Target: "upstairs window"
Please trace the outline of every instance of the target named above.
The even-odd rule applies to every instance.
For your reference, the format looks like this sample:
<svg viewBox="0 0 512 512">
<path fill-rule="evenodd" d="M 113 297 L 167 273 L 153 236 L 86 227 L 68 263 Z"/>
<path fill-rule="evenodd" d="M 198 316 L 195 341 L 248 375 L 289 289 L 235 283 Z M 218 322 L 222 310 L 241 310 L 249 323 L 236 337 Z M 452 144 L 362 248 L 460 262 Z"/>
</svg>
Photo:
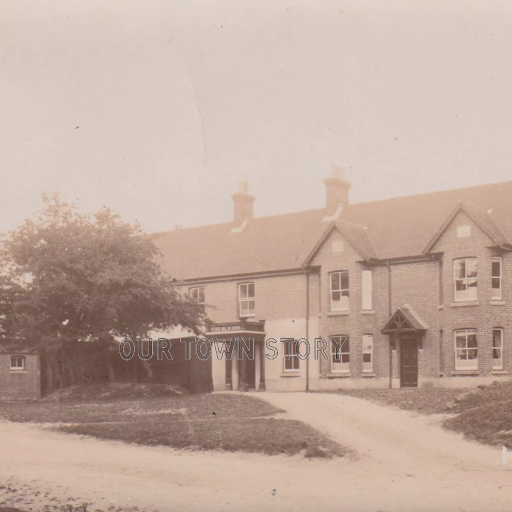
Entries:
<svg viewBox="0 0 512 512">
<path fill-rule="evenodd" d="M 373 310 L 373 274 L 372 270 L 362 270 L 362 310 Z"/>
<path fill-rule="evenodd" d="M 348 336 L 341 335 L 329 336 L 331 347 L 331 370 L 333 373 L 340 372 L 350 372 L 350 361 L 349 340 Z"/>
<path fill-rule="evenodd" d="M 477 299 L 477 258 L 466 258 L 464 259 L 460 259 L 454 260 L 454 270 L 455 292 L 455 301 L 469 301 Z"/>
<path fill-rule="evenodd" d="M 373 335 L 363 335 L 362 339 L 363 353 L 363 372 L 373 372 Z"/>
<path fill-rule="evenodd" d="M 455 331 L 455 369 L 459 370 L 478 369 L 478 354 L 477 335 L 475 329 L 466 329 L 464 330 L 459 330 Z"/>
<path fill-rule="evenodd" d="M 292 339 L 284 342 L 285 348 L 284 367 L 284 371 L 295 371 L 299 370 L 299 358 L 297 354 L 297 345 L 296 340 Z"/>
<path fill-rule="evenodd" d="M 492 300 L 501 300 L 502 296 L 502 257 L 492 257 Z"/>
<path fill-rule="evenodd" d="M 254 283 L 243 283 L 239 285 L 239 311 L 240 317 L 245 317 L 254 316 L 255 312 L 255 288 Z"/>
<path fill-rule="evenodd" d="M 21 356 L 12 356 L 11 358 L 10 365 L 10 369 L 16 371 L 21 371 L 25 370 L 25 357 Z"/>
<path fill-rule="evenodd" d="M 205 303 L 205 289 L 204 285 L 199 287 L 193 287 L 189 289 L 189 295 L 193 302 L 204 305 Z"/>
<path fill-rule="evenodd" d="M 493 370 L 503 370 L 503 329 L 499 328 L 493 328 Z"/>
<path fill-rule="evenodd" d="M 349 310 L 349 277 L 347 271 L 330 272 L 330 283 L 331 305 L 331 311 Z"/>
</svg>

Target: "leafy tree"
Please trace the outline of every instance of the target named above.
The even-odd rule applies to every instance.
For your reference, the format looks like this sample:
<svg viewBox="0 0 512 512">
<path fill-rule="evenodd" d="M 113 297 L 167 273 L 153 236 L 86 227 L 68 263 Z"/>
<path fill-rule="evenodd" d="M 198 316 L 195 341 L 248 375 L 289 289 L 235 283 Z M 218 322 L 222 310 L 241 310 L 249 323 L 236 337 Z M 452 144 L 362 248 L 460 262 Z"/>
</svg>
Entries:
<svg viewBox="0 0 512 512">
<path fill-rule="evenodd" d="M 116 337 L 145 337 L 152 330 L 165 330 L 178 325 L 198 333 L 203 319 L 202 309 L 180 293 L 171 277 L 163 273 L 156 259 L 158 251 L 151 238 L 142 232 L 140 226 L 127 224 L 106 207 L 92 216 L 78 213 L 74 206 L 62 201 L 58 195 L 43 196 L 45 207 L 35 220 L 27 220 L 17 229 L 4 235 L 1 252 L 3 270 L 0 275 L 0 327 L 6 337 L 18 337 L 30 342 L 39 344 L 45 355 L 44 360 L 51 377 L 51 388 L 96 378 L 90 365 L 71 360 L 72 348 L 78 345 L 103 348 Z M 110 363 L 108 369 L 109 378 L 113 378 L 113 369 Z"/>
</svg>

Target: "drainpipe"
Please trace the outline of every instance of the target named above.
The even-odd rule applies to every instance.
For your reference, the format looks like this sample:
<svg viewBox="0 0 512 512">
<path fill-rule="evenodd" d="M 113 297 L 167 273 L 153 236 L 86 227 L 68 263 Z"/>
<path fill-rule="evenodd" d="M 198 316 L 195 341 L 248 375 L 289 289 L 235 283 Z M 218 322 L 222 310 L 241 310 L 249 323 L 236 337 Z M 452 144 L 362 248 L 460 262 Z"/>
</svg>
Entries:
<svg viewBox="0 0 512 512">
<path fill-rule="evenodd" d="M 306 318 L 305 320 L 306 324 L 305 328 L 306 332 L 306 339 L 309 344 L 309 274 L 305 269 L 306 281 Z M 309 390 L 309 354 L 306 360 L 306 392 L 310 391 Z"/>
<path fill-rule="evenodd" d="M 387 260 L 388 276 L 388 295 L 389 313 L 388 318 L 391 318 L 392 312 L 392 302 L 391 304 L 392 299 L 391 278 L 391 269 L 389 264 L 389 260 Z M 392 334 L 389 337 L 389 389 L 392 389 Z"/>
</svg>

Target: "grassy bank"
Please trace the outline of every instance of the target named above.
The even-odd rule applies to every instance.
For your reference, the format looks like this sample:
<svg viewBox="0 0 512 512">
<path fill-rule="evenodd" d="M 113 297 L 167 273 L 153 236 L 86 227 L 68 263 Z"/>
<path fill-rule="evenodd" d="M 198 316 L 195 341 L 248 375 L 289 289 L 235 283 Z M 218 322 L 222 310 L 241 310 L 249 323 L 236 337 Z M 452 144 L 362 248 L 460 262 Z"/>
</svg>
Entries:
<svg viewBox="0 0 512 512">
<path fill-rule="evenodd" d="M 423 414 L 450 414 L 443 422 L 444 427 L 464 434 L 466 438 L 494 446 L 504 445 L 512 449 L 512 382 L 509 381 L 471 389 L 418 389 L 368 390 L 346 391 L 342 393 L 402 409 L 416 411 Z"/>
<path fill-rule="evenodd" d="M 167 396 L 161 396 L 165 389 L 143 387 L 131 386 L 131 393 L 118 389 L 111 392 L 103 387 L 93 394 L 90 389 L 74 390 L 35 403 L 0 403 L 0 418 L 16 422 L 31 422 L 49 425 L 62 432 L 78 434 L 151 446 L 161 445 L 181 449 L 263 453 L 270 455 L 303 453 L 307 457 L 331 457 L 344 455 L 346 450 L 317 431 L 302 422 L 274 417 L 281 411 L 258 398 L 235 394 L 190 395 L 169 389 Z"/>
</svg>

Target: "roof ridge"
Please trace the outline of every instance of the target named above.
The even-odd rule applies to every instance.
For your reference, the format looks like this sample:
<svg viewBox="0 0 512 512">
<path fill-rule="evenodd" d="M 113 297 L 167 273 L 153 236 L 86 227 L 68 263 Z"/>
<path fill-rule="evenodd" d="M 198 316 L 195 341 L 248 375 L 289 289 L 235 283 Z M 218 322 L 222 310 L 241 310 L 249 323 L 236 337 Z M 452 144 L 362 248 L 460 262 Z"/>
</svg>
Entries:
<svg viewBox="0 0 512 512">
<path fill-rule="evenodd" d="M 159 235 L 163 235 L 180 231 L 188 231 L 194 229 L 204 228 L 206 227 L 210 228 L 212 227 L 225 225 L 226 226 L 232 225 L 235 222 L 231 221 L 226 222 L 222 222 L 213 224 L 204 224 L 196 226 L 185 227 L 178 229 L 174 229 L 162 231 L 147 233 L 151 236 Z M 251 221 L 257 221 L 261 219 L 266 219 L 289 215 L 294 215 L 306 213 L 317 212 L 325 211 L 326 208 L 313 208 L 315 209 L 301 210 L 290 212 L 279 213 L 277 214 L 265 215 L 251 218 Z"/>
<path fill-rule="evenodd" d="M 416 198 L 420 196 L 428 196 L 436 194 L 448 193 L 458 191 L 466 191 L 471 189 L 489 187 L 506 184 L 512 184 L 512 180 L 506 180 L 506 181 L 474 185 L 466 187 L 454 188 L 421 193 L 413 194 L 409 194 L 398 196 L 354 203 L 349 203 L 347 207 L 358 205 L 362 205 L 375 203 L 379 203 L 387 201 L 393 201 L 398 199 L 407 198 Z M 460 203 L 463 201 L 458 201 L 456 202 Z"/>
</svg>

